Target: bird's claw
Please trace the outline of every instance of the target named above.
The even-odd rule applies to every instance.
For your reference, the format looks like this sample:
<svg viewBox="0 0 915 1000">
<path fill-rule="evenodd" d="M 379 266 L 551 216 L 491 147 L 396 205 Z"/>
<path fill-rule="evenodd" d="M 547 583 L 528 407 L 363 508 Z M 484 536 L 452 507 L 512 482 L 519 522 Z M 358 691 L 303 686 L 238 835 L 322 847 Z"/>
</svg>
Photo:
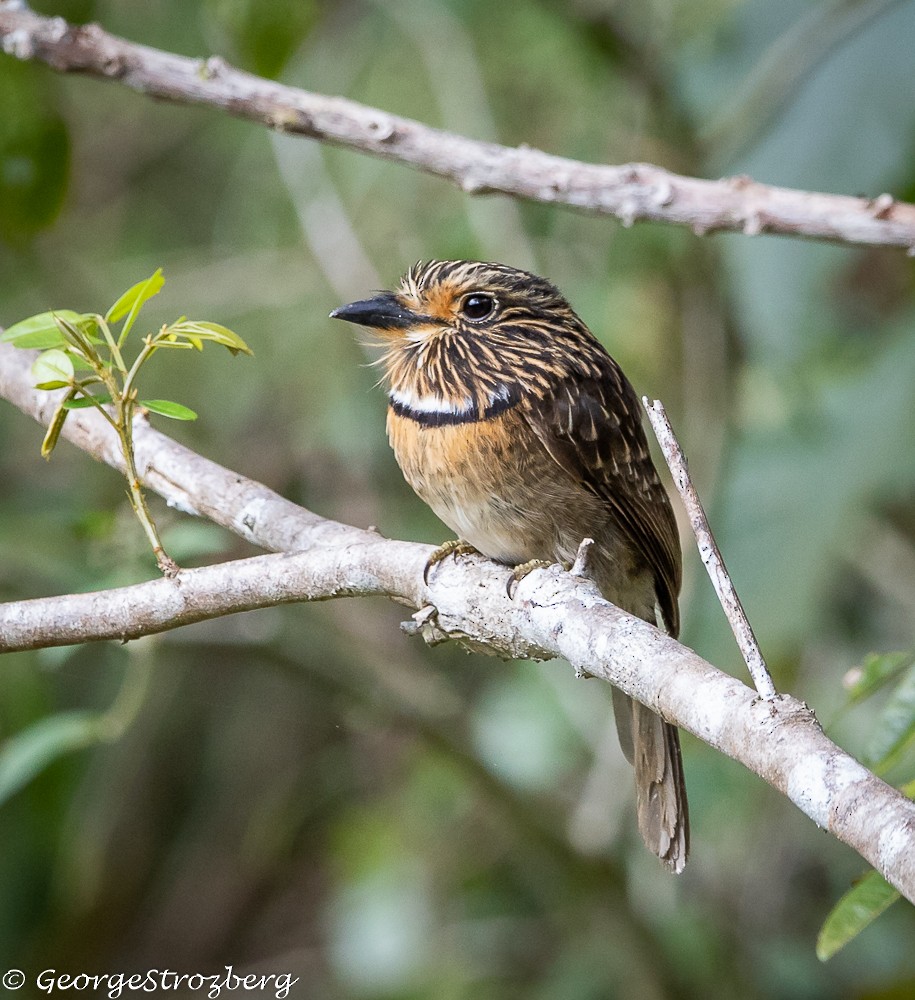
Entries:
<svg viewBox="0 0 915 1000">
<path fill-rule="evenodd" d="M 521 580 L 534 570 L 548 567 L 553 564 L 546 560 L 534 559 L 519 565 L 514 568 L 508 580 L 506 587 L 506 592 L 510 600 L 514 600 L 516 589 Z"/>
<path fill-rule="evenodd" d="M 478 554 L 478 550 L 472 544 L 460 539 L 450 539 L 433 551 L 426 563 L 423 573 L 423 583 L 428 585 L 428 576 L 431 568 L 449 556 L 456 556 L 464 554 Z"/>
</svg>

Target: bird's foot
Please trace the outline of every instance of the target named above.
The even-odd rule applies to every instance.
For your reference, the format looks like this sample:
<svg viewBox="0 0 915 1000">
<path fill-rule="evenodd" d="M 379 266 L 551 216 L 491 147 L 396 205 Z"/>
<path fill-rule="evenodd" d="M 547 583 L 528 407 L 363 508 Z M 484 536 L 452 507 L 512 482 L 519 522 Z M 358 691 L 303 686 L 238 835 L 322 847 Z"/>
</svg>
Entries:
<svg viewBox="0 0 915 1000">
<path fill-rule="evenodd" d="M 432 567 L 450 556 L 458 556 L 464 554 L 478 554 L 478 550 L 467 541 L 460 539 L 450 539 L 433 551 L 426 563 L 423 573 L 423 581 L 428 585 L 428 576 Z"/>
<path fill-rule="evenodd" d="M 506 590 L 508 597 L 513 600 L 517 586 L 523 578 L 536 569 L 547 568 L 553 564 L 547 560 L 533 559 L 515 567 L 508 580 Z"/>
</svg>

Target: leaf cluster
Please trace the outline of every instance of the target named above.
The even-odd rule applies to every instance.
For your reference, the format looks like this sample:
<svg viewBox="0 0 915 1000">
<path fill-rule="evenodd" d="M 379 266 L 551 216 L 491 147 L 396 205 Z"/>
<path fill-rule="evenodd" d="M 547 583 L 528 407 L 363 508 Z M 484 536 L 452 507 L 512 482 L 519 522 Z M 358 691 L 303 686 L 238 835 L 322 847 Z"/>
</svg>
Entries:
<svg viewBox="0 0 915 1000">
<path fill-rule="evenodd" d="M 129 346 L 136 351 L 132 358 L 127 354 L 128 341 L 144 304 L 161 291 L 165 280 L 160 267 L 152 275 L 128 288 L 103 315 L 65 310 L 50 311 L 33 316 L 10 327 L 0 339 L 17 347 L 42 351 L 31 366 L 36 388 L 47 391 L 65 390 L 53 413 L 41 447 L 42 456 L 49 459 L 72 410 L 94 407 L 115 430 L 125 461 L 130 501 L 147 535 L 159 565 L 164 573 L 174 573 L 178 567 L 165 553 L 139 483 L 133 452 L 133 421 L 138 407 L 177 420 L 196 420 L 196 412 L 173 400 L 141 398 L 137 387 L 138 374 L 159 350 L 202 350 L 205 342 L 220 344 L 234 355 L 253 352 L 235 332 L 217 323 L 181 317 L 173 323 L 161 326 L 158 331 L 130 341 Z"/>
<path fill-rule="evenodd" d="M 41 353 L 32 367 L 36 388 L 44 390 L 68 389 L 52 419 L 42 447 L 42 457 L 49 457 L 56 444 L 68 413 L 77 408 L 96 407 L 113 426 L 117 427 L 119 412 L 130 418 L 136 405 L 172 419 L 193 420 L 198 415 L 186 406 L 169 400 L 139 399 L 135 385 L 139 372 L 157 351 L 164 349 L 202 349 L 205 341 L 221 344 L 234 354 L 252 352 L 238 335 L 220 324 L 181 318 L 142 338 L 142 347 L 130 365 L 125 361 L 124 348 L 144 304 L 161 290 L 165 281 L 160 267 L 148 278 L 135 284 L 121 295 L 104 315 L 63 310 L 45 312 L 26 319 L 9 328 L 0 339 L 20 348 L 41 349 Z M 106 404 L 114 404 L 115 413 L 105 409 Z M 119 323 L 121 327 L 116 336 L 113 327 Z"/>
</svg>

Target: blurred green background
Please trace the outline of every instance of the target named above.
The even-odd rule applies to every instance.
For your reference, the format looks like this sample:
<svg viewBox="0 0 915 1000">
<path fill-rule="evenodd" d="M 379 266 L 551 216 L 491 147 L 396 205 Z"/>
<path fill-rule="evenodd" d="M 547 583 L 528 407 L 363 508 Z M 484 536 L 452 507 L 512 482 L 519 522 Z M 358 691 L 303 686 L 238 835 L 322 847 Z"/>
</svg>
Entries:
<svg viewBox="0 0 915 1000">
<path fill-rule="evenodd" d="M 688 736 L 683 739 L 693 826 L 692 863 L 674 880 L 643 850 L 634 827 L 631 775 L 615 744 L 607 689 L 577 680 L 563 664 L 506 664 L 404 639 L 397 627 L 404 611 L 382 601 L 338 602 L 242 615 L 141 642 L 5 656 L 0 673 L 0 741 L 18 734 L 26 758 L 73 745 L 0 807 L 0 968 L 81 972 L 240 969 L 299 974 L 293 997 L 609 1000 L 613 998 L 899 998 L 915 996 L 915 918 L 901 903 L 827 965 L 813 956 L 821 920 L 865 865 L 758 779 Z M 384 438 L 384 397 L 351 330 L 326 318 L 334 306 L 390 284 L 419 257 L 491 258 L 541 272 L 559 285 L 641 390 L 666 400 L 739 590 L 781 687 L 811 703 L 833 737 L 860 756 L 881 724 L 880 701 L 846 712 L 842 677 L 870 652 L 912 648 L 915 605 L 915 281 L 904 253 L 635 225 L 497 197 L 475 198 L 398 165 L 279 136 L 212 111 L 153 103 L 123 89 L 2 58 L 0 62 L 0 325 L 52 307 L 103 311 L 123 289 L 162 265 L 168 284 L 144 315 L 151 324 L 186 315 L 229 324 L 254 348 L 256 358 L 162 356 L 151 366 L 145 395 L 178 399 L 202 414 L 195 425 L 158 424 L 203 453 L 325 515 L 402 538 L 439 542 L 448 533 L 404 485 Z M 41 2 L 32 6 L 192 57 L 217 53 L 247 69 L 482 138 L 600 162 L 645 160 L 702 177 L 744 172 L 763 182 L 827 191 L 915 198 L 914 4 L 878 2 L 519 0 L 157 0 Z M 8 600 L 140 581 L 156 572 L 117 475 L 66 445 L 41 462 L 39 427 L 0 401 L 0 598 Z M 739 677 L 744 669 L 692 547 L 687 545 L 683 641 Z M 248 554 L 240 540 L 152 501 L 170 552 L 186 565 Z M 912 776 L 911 754 L 888 777 Z"/>
</svg>

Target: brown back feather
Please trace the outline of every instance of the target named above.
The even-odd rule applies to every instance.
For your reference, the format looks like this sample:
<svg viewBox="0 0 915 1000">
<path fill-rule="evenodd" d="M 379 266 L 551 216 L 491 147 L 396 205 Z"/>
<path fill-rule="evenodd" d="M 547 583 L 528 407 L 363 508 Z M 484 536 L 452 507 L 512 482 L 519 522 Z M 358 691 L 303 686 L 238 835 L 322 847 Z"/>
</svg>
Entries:
<svg viewBox="0 0 915 1000">
<path fill-rule="evenodd" d="M 525 406 L 527 420 L 550 455 L 565 471 L 606 502 L 608 515 L 650 566 L 655 577 L 658 602 L 668 630 L 675 637 L 679 630 L 678 595 L 681 583 L 681 553 L 676 523 L 669 501 L 651 459 L 641 421 L 639 402 L 631 385 L 610 356 L 595 350 L 589 360 L 601 359 L 602 378 L 566 379 L 551 393 Z"/>
</svg>

